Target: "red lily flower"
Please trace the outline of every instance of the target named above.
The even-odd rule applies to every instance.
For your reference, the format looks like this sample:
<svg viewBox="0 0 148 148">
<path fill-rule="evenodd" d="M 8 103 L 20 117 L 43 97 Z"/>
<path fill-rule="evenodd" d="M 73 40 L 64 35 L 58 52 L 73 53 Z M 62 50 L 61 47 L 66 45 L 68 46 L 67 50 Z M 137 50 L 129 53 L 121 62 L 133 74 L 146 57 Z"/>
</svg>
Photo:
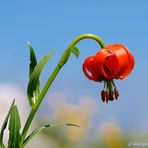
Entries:
<svg viewBox="0 0 148 148">
<path fill-rule="evenodd" d="M 108 102 L 110 99 L 110 101 L 118 98 L 119 94 L 116 87 L 114 83 L 114 79 L 123 79 L 128 76 L 131 72 L 134 66 L 134 58 L 133 56 L 125 46 L 119 44 L 115 44 L 113 45 L 109 45 L 104 48 L 100 50 L 99 50 L 97 54 L 93 56 L 89 56 L 88 59 L 87 57 L 83 64 L 83 71 L 87 78 L 96 82 L 100 82 L 104 81 L 104 89 L 101 93 L 102 100 Z"/>
</svg>

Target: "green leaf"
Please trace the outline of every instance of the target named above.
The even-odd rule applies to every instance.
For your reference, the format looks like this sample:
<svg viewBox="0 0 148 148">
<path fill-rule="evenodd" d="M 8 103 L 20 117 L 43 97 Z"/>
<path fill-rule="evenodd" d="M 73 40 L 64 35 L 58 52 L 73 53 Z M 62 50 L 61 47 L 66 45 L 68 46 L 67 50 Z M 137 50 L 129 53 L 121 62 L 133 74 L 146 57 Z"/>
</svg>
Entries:
<svg viewBox="0 0 148 148">
<path fill-rule="evenodd" d="M 30 51 L 30 60 L 29 73 L 29 77 L 31 75 L 34 69 L 37 64 L 37 61 L 35 53 L 31 43 L 29 41 L 28 44 Z"/>
<path fill-rule="evenodd" d="M 19 148 L 19 144 L 21 139 L 20 130 L 21 126 L 20 119 L 17 107 L 15 104 L 12 108 L 10 116 L 9 127 L 9 137 L 8 148 Z"/>
<path fill-rule="evenodd" d="M 40 92 L 39 87 L 40 86 L 39 82 L 39 78 L 42 71 L 44 67 L 50 58 L 53 54 L 55 50 L 53 50 L 48 54 L 36 65 L 31 73 L 27 89 L 27 93 L 30 105 L 31 105 L 32 108 L 34 104 L 36 104 L 37 99 Z M 35 57 L 34 55 L 33 57 Z M 32 52 L 32 49 L 31 50 Z"/>
<path fill-rule="evenodd" d="M 67 123 L 58 123 L 56 124 L 48 124 L 36 129 L 25 139 L 24 144 L 25 145 L 36 135 L 40 133 L 40 132 L 46 128 L 58 126 L 70 126 L 81 127 L 79 125 Z"/>
<path fill-rule="evenodd" d="M 44 67 L 52 55 L 53 55 L 54 51 L 53 49 L 52 51 L 43 58 L 35 67 L 30 77 L 30 79 L 27 90 L 27 93 L 29 97 L 33 97 L 33 94 L 36 89 L 40 75 Z"/>
<path fill-rule="evenodd" d="M 78 47 L 77 46 L 73 46 L 71 49 L 71 52 L 78 58 L 80 54 L 80 51 Z"/>
<path fill-rule="evenodd" d="M 4 144 L 3 143 L 3 139 L 4 131 L 6 128 L 8 121 L 10 115 L 15 101 L 14 99 L 10 108 L 4 121 L 1 129 L 0 136 L 0 148 L 5 148 Z"/>
<path fill-rule="evenodd" d="M 28 45 L 30 49 L 30 58 L 29 73 L 29 82 L 31 78 L 31 74 L 32 74 L 34 70 L 36 65 L 37 65 L 37 61 L 35 53 L 33 48 L 30 42 L 28 42 Z M 35 81 L 37 81 L 34 92 L 33 91 L 33 96 L 32 97 L 28 96 L 28 101 L 29 99 L 30 106 L 34 106 L 33 105 L 36 101 L 40 93 L 40 81 L 38 77 L 38 80 Z"/>
</svg>

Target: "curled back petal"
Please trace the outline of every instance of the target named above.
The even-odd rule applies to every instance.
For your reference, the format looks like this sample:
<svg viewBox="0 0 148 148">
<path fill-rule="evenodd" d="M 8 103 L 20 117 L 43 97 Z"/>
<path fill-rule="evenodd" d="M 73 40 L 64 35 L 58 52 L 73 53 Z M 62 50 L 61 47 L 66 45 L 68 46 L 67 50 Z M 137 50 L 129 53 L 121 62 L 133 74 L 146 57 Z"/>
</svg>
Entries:
<svg viewBox="0 0 148 148">
<path fill-rule="evenodd" d="M 101 49 L 96 55 L 95 58 L 96 64 L 95 64 L 98 69 L 98 73 L 100 73 L 101 74 L 103 79 L 105 79 L 109 80 L 114 78 L 118 72 L 119 66 L 118 60 L 117 59 L 114 53 L 109 50 L 105 48 Z"/>
<path fill-rule="evenodd" d="M 128 66 L 126 66 L 126 67 L 122 73 L 120 74 L 119 78 L 122 79 L 123 79 L 129 75 L 133 69 L 134 65 L 134 61 L 135 63 L 133 55 L 132 55 L 129 51 L 126 47 L 124 48 L 127 55 L 128 56 L 126 56 L 128 60 L 127 64 L 128 62 Z"/>
<path fill-rule="evenodd" d="M 124 46 L 119 44 L 115 44 L 113 45 L 109 45 L 107 48 L 111 49 L 115 54 L 118 60 L 119 65 L 120 67 L 118 71 L 117 76 L 114 78 L 119 79 L 123 79 L 129 75 L 133 68 L 134 64 L 134 58 L 127 48 Z"/>
<path fill-rule="evenodd" d="M 99 77 L 98 73 L 96 73 L 94 62 L 94 56 L 91 56 L 87 58 L 86 59 L 83 64 L 83 68 L 82 66 L 83 70 L 84 73 L 88 79 L 96 81 L 100 81 L 100 77 Z"/>
</svg>

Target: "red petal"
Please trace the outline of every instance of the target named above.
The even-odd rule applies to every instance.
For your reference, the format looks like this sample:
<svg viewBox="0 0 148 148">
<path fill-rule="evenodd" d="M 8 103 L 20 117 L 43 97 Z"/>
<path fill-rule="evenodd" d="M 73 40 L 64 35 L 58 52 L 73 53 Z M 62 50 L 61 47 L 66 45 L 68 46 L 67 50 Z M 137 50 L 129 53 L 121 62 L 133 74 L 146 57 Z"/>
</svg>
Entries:
<svg viewBox="0 0 148 148">
<path fill-rule="evenodd" d="M 123 79 L 129 75 L 133 68 L 134 64 L 134 58 L 127 48 L 125 46 L 118 44 L 114 44 L 116 45 L 110 45 L 105 48 L 107 48 L 112 49 L 110 50 L 114 51 L 115 54 L 118 60 L 118 62 L 120 66 L 119 70 L 116 77 L 114 78 L 119 79 L 117 78 Z"/>
<path fill-rule="evenodd" d="M 111 51 L 107 49 L 104 48 L 100 50 L 96 55 L 94 59 L 95 63 L 96 62 L 95 66 L 96 65 L 98 69 L 98 72 L 102 74 L 102 76 L 104 79 L 108 79 L 109 80 L 114 78 L 118 72 L 119 66 L 118 60 L 114 53 Z"/>
<path fill-rule="evenodd" d="M 96 72 L 94 62 L 94 56 L 91 56 L 87 58 L 86 59 L 83 64 L 83 71 L 87 78 L 91 80 L 97 81 L 101 81 L 101 79 L 98 73 Z"/>
<path fill-rule="evenodd" d="M 108 80 L 115 79 L 123 79 L 127 76 L 129 75 L 133 68 L 134 64 L 134 58 L 127 48 L 125 46 L 118 44 L 114 44 L 116 45 L 110 45 L 100 50 L 95 56 L 91 56 L 86 59 L 83 64 L 83 71 L 87 78 L 91 80 L 97 81 L 101 81 L 104 79 Z"/>
</svg>

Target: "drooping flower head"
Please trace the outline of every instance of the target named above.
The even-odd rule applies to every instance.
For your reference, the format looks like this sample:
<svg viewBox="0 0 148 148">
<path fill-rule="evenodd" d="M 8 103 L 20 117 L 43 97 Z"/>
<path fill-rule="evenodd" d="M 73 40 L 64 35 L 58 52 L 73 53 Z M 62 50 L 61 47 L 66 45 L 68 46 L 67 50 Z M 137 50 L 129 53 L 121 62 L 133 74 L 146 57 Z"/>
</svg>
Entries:
<svg viewBox="0 0 148 148">
<path fill-rule="evenodd" d="M 123 79 L 127 77 L 131 72 L 134 66 L 134 58 L 132 54 L 130 52 L 125 46 L 119 44 L 115 44 L 113 45 L 109 45 L 102 49 L 98 51 L 96 55 L 87 57 L 83 64 L 83 71 L 87 78 L 96 82 L 104 82 L 104 88 L 102 92 L 101 93 L 102 100 L 108 102 L 110 99 L 110 101 L 118 98 L 119 94 L 116 87 L 114 83 L 114 79 Z"/>
</svg>

